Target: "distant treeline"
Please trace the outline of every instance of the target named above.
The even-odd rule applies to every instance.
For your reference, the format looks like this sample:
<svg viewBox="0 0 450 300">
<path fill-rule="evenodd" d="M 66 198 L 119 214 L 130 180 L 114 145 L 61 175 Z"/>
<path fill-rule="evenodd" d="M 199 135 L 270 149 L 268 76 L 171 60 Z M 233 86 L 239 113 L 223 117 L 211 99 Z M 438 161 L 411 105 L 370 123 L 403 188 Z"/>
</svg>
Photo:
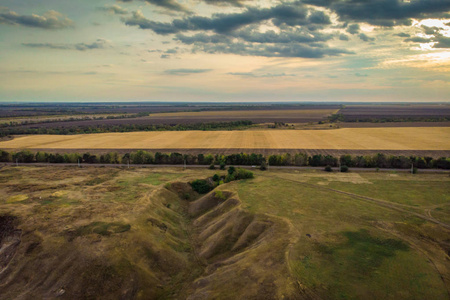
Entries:
<svg viewBox="0 0 450 300">
<path fill-rule="evenodd" d="M 61 135 L 84 134 L 96 133 L 119 132 L 150 131 L 176 131 L 199 130 L 205 131 L 216 130 L 234 130 L 251 126 L 254 122 L 247 120 L 240 120 L 242 121 L 220 122 L 203 123 L 183 124 L 135 124 L 101 125 L 85 125 L 77 124 L 77 126 L 69 127 L 52 127 L 48 128 L 40 127 L 17 127 L 5 128 L 1 130 L 0 135 L 2 137 L 12 135 L 18 135 L 49 134 Z"/>
<path fill-rule="evenodd" d="M 422 116 L 413 117 L 415 116 L 403 117 L 398 116 L 394 117 L 382 117 L 384 116 L 375 117 L 359 116 L 340 114 L 334 114 L 328 117 L 329 122 L 364 122 L 375 123 L 398 122 L 443 122 L 450 121 L 450 116 L 435 116 L 437 117 L 429 116 L 426 117 Z"/>
<path fill-rule="evenodd" d="M 27 125 L 41 124 L 48 123 L 65 122 L 82 121 L 97 120 L 101 120 L 108 119 L 106 120 L 117 119 L 135 118 L 147 116 L 150 114 L 143 111 L 143 113 L 132 114 L 128 114 L 104 116 L 100 116 L 98 117 L 94 116 L 74 117 L 66 118 L 44 119 L 25 120 L 20 122 L 11 121 L 2 123 L 2 119 L 0 119 L 0 128 L 13 127 Z M 28 118 L 33 119 L 33 116 L 26 117 L 21 118 Z"/>
<path fill-rule="evenodd" d="M 431 157 L 401 156 L 386 155 L 380 153 L 373 155 L 358 156 L 344 155 L 337 157 L 329 155 L 317 155 L 309 156 L 305 153 L 274 155 L 266 157 L 261 154 L 248 154 L 244 153 L 225 155 L 200 154 L 196 155 L 175 153 L 152 153 L 141 150 L 122 155 L 116 152 L 112 152 L 100 155 L 71 153 L 62 154 L 41 152 L 34 153 L 28 150 L 10 153 L 6 151 L 0 150 L 0 162 L 39 163 L 78 163 L 127 164 L 170 164 L 179 165 L 185 162 L 189 165 L 251 165 L 258 166 L 267 164 L 270 166 L 304 166 L 321 167 L 328 166 L 335 167 L 339 165 L 350 167 L 369 168 L 392 168 L 407 169 L 412 167 L 422 169 L 432 168 L 441 169 L 450 169 L 450 158 L 443 157 L 436 159 Z"/>
</svg>

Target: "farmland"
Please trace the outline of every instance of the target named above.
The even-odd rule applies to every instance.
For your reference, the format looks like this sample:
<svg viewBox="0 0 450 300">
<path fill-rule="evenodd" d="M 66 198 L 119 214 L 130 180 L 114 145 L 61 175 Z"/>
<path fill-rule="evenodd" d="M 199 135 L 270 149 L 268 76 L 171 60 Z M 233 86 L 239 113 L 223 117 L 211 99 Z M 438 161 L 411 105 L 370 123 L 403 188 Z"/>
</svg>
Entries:
<svg viewBox="0 0 450 300">
<path fill-rule="evenodd" d="M 195 179 L 209 177 L 215 174 L 224 175 L 226 171 L 175 168 L 155 169 L 130 168 L 48 167 L 3 167 L 0 172 L 0 225 L 4 229 L 0 241 L 7 251 L 0 254 L 0 294 L 11 299 L 23 294 L 37 298 L 52 298 L 195 299 L 207 295 L 215 299 L 321 299 L 356 298 L 363 299 L 448 299 L 450 284 L 448 212 L 450 180 L 447 174 L 347 173 L 327 173 L 315 171 L 255 171 L 255 178 L 222 184 L 205 196 L 195 194 L 186 183 Z"/>
<path fill-rule="evenodd" d="M 52 135 L 39 135 L 18 137 L 10 140 L 0 142 L 0 148 L 5 149 L 142 149 L 226 149 L 230 148 L 239 149 L 337 149 L 360 150 L 450 150 L 450 127 L 427 127 L 425 128 L 346 128 L 334 130 L 278 130 L 232 131 L 220 131 L 144 132 L 94 134 L 90 135 L 72 135 L 68 136 Z"/>
</svg>

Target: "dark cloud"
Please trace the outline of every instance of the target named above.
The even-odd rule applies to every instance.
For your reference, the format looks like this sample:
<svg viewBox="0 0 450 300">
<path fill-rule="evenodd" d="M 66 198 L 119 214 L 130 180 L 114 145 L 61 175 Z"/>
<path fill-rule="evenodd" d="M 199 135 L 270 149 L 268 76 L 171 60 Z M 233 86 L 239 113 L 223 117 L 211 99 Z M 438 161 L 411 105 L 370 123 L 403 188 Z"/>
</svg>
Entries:
<svg viewBox="0 0 450 300">
<path fill-rule="evenodd" d="M 349 40 L 349 37 L 348 36 L 344 34 L 340 34 L 339 37 L 340 40 L 347 41 Z"/>
<path fill-rule="evenodd" d="M 347 27 L 346 31 L 351 34 L 358 34 L 360 30 L 360 28 L 359 24 L 352 24 Z"/>
<path fill-rule="evenodd" d="M 204 73 L 212 71 L 212 69 L 168 69 L 170 70 L 166 70 L 164 73 L 171 75 L 184 75 L 195 74 Z"/>
<path fill-rule="evenodd" d="M 322 11 L 315 11 L 311 13 L 311 14 L 308 18 L 309 21 L 314 24 L 322 24 L 326 25 L 331 24 L 330 17 Z"/>
<path fill-rule="evenodd" d="M 450 1 L 446 0 L 413 0 L 408 2 L 401 0 L 313 0 L 303 0 L 303 2 L 312 5 L 326 7 L 336 12 L 342 21 L 353 21 L 366 22 L 373 25 L 391 27 L 397 25 L 411 25 L 411 18 L 421 19 L 429 17 L 445 17 L 446 13 L 450 10 Z"/>
<path fill-rule="evenodd" d="M 211 5 L 222 6 L 230 6 L 243 7 L 244 5 L 243 1 L 244 2 L 249 0 L 204 0 L 204 2 Z"/>
<path fill-rule="evenodd" d="M 447 37 L 440 35 L 436 37 L 435 40 L 437 43 L 432 47 L 437 48 L 450 48 L 450 37 Z"/>
<path fill-rule="evenodd" d="M 110 5 L 112 6 L 99 7 L 97 8 L 98 10 L 107 12 L 113 14 L 123 15 L 128 14 L 128 12 L 127 10 L 123 8 L 118 5 Z"/>
<path fill-rule="evenodd" d="M 406 39 L 403 41 L 407 42 L 424 43 L 428 43 L 432 41 L 433 40 L 429 38 L 417 37 L 414 37 Z"/>
<path fill-rule="evenodd" d="M 394 34 L 394 36 L 405 37 L 410 37 L 410 34 L 404 33 L 397 33 L 399 34 Z"/>
<path fill-rule="evenodd" d="M 405 42 L 424 43 L 429 43 L 434 42 L 433 48 L 450 48 L 450 37 L 443 36 L 442 34 L 436 33 L 436 36 L 430 38 L 418 37 L 418 36 L 410 38 L 404 40 Z"/>
<path fill-rule="evenodd" d="M 160 57 L 160 58 L 165 59 L 171 58 L 170 57 L 170 55 L 164 54 L 163 53 Z"/>
<path fill-rule="evenodd" d="M 305 43 L 324 42 L 332 39 L 334 35 L 330 34 L 324 34 L 318 33 L 312 34 L 308 31 L 299 29 L 293 30 L 287 30 L 277 33 L 271 30 L 262 33 L 249 29 L 246 29 L 239 31 L 232 34 L 233 37 L 237 37 L 244 40 L 248 42 L 263 43 Z"/>
<path fill-rule="evenodd" d="M 44 43 L 23 43 L 24 46 L 34 48 L 45 48 L 49 49 L 70 50 L 75 50 L 82 51 L 96 49 L 101 49 L 106 48 L 107 45 L 109 45 L 109 42 L 103 39 L 98 39 L 98 40 L 94 42 L 89 44 L 85 43 L 70 44 L 66 44 Z"/>
<path fill-rule="evenodd" d="M 344 54 L 352 54 L 354 53 L 346 49 L 330 48 L 322 44 L 314 45 L 317 47 L 313 47 L 309 45 L 291 44 L 273 44 L 275 45 L 241 43 L 226 44 L 209 44 L 195 45 L 193 51 L 202 51 L 208 53 L 216 53 L 235 54 L 245 56 L 281 57 L 292 57 L 315 58 L 321 58 L 327 56 L 338 56 Z"/>
<path fill-rule="evenodd" d="M 185 44 L 204 43 L 215 43 L 213 44 L 222 43 L 227 43 L 231 42 L 231 38 L 227 36 L 223 35 L 216 34 L 212 35 L 208 35 L 203 33 L 199 33 L 192 36 L 188 36 L 181 34 L 177 34 L 175 38 L 174 39 L 179 41 Z"/>
<path fill-rule="evenodd" d="M 363 33 L 361 33 L 357 36 L 359 36 L 359 38 L 365 42 L 373 41 L 376 39 L 371 37 L 370 37 Z"/>
<path fill-rule="evenodd" d="M 440 28 L 436 27 L 428 27 L 424 25 L 422 25 L 422 27 L 424 30 L 425 34 L 430 35 L 432 35 L 440 31 Z"/>
<path fill-rule="evenodd" d="M 239 29 L 245 26 L 253 24 L 257 24 L 263 21 L 272 20 L 273 24 L 277 26 L 288 25 L 288 26 L 307 25 L 312 23 L 307 18 L 308 11 L 303 5 L 297 4 L 281 4 L 270 8 L 246 8 L 246 10 L 240 13 L 220 14 L 215 14 L 211 17 L 192 16 L 181 19 L 176 19 L 169 23 L 157 22 L 145 18 L 140 11 L 133 12 L 133 16 L 129 18 L 124 19 L 125 24 L 131 26 L 137 26 L 142 29 L 149 29 L 158 34 L 164 35 L 188 31 L 203 31 L 210 30 L 219 33 L 228 33 Z M 316 19 L 320 17 L 316 16 Z"/>
<path fill-rule="evenodd" d="M 173 0 L 146 0 L 144 1 L 150 4 L 165 8 L 170 10 L 182 12 L 189 12 L 189 10 L 177 2 Z"/>
<path fill-rule="evenodd" d="M 30 27 L 46 29 L 62 29 L 67 28 L 73 26 L 73 21 L 69 19 L 57 11 L 51 10 L 43 14 L 42 16 L 34 14 L 30 15 L 20 15 L 15 12 L 8 9 L 0 7 L 0 24 L 16 25 L 20 25 Z"/>
<path fill-rule="evenodd" d="M 174 49 L 169 49 L 164 52 L 164 53 L 169 54 L 174 54 L 178 53 L 178 48 L 172 48 Z"/>
</svg>

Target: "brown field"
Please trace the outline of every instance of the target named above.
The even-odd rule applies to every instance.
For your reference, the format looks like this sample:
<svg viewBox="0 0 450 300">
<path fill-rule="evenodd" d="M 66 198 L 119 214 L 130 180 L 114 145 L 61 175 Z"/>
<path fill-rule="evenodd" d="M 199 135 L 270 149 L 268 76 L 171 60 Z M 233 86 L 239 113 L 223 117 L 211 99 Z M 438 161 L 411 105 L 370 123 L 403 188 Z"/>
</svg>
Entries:
<svg viewBox="0 0 450 300">
<path fill-rule="evenodd" d="M 446 117 L 450 116 L 450 106 L 445 104 L 437 105 L 420 105 L 414 104 L 416 105 L 350 105 L 339 111 L 339 113 L 343 114 L 347 120 L 351 120 L 371 118 L 375 119 L 386 118 L 407 118 L 418 117 L 422 118 L 433 117 Z"/>
<path fill-rule="evenodd" d="M 331 114 L 337 113 L 340 109 L 294 109 L 290 110 L 253 110 L 231 111 L 213 111 L 191 112 L 182 112 L 162 113 L 152 114 L 151 117 L 178 117 L 213 118 L 225 118 L 232 117 L 230 118 L 238 117 L 245 118 L 254 117 L 279 118 L 280 115 L 289 118 L 301 116 L 306 116 L 312 118 L 320 118 L 325 117 Z"/>
<path fill-rule="evenodd" d="M 233 148 L 248 149 L 325 149 L 374 150 L 436 150 L 441 151 L 450 150 L 450 127 L 429 127 L 425 128 L 346 128 L 334 130 L 272 130 L 250 131 L 181 131 L 110 133 L 63 136 L 59 135 L 45 135 L 23 136 L 7 141 L 0 142 L 0 149 L 19 149 L 23 148 L 34 149 L 156 149 L 225 149 Z"/>
</svg>

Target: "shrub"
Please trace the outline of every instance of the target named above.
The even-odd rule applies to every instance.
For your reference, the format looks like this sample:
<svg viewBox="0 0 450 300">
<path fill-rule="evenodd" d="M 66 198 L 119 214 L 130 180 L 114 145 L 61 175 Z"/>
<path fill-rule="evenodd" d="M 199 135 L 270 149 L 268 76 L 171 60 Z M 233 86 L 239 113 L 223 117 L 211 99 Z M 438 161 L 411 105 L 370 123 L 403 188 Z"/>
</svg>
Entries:
<svg viewBox="0 0 450 300">
<path fill-rule="evenodd" d="M 224 195 L 222 191 L 215 191 L 215 198 L 217 198 L 221 200 L 226 200 L 226 196 Z"/>
<path fill-rule="evenodd" d="M 220 170 L 225 170 L 226 164 L 223 162 L 221 162 L 220 165 Z"/>
<path fill-rule="evenodd" d="M 235 174 L 235 178 L 236 180 L 243 179 L 247 179 L 252 178 L 254 177 L 253 172 L 246 170 L 247 169 L 238 168 Z"/>
<path fill-rule="evenodd" d="M 234 166 L 230 166 L 228 170 L 228 174 L 230 175 L 234 174 L 236 170 Z"/>
<path fill-rule="evenodd" d="M 209 169 L 214 170 L 215 169 L 215 165 L 212 163 L 211 165 L 210 163 Z"/>
<path fill-rule="evenodd" d="M 349 168 L 345 165 L 342 165 L 340 169 L 340 172 L 348 172 Z"/>
<path fill-rule="evenodd" d="M 213 181 L 217 181 L 221 178 L 220 177 L 218 174 L 214 174 L 214 176 L 212 178 Z"/>
<path fill-rule="evenodd" d="M 267 170 L 267 166 L 265 161 L 263 161 L 260 166 L 260 170 L 264 171 Z"/>
<path fill-rule="evenodd" d="M 332 172 L 332 169 L 330 165 L 327 165 L 324 170 L 327 172 Z"/>
<path fill-rule="evenodd" d="M 190 183 L 190 184 L 194 191 L 199 192 L 197 193 L 203 194 L 208 193 L 212 188 L 208 183 L 206 180 L 197 179 Z"/>
</svg>

